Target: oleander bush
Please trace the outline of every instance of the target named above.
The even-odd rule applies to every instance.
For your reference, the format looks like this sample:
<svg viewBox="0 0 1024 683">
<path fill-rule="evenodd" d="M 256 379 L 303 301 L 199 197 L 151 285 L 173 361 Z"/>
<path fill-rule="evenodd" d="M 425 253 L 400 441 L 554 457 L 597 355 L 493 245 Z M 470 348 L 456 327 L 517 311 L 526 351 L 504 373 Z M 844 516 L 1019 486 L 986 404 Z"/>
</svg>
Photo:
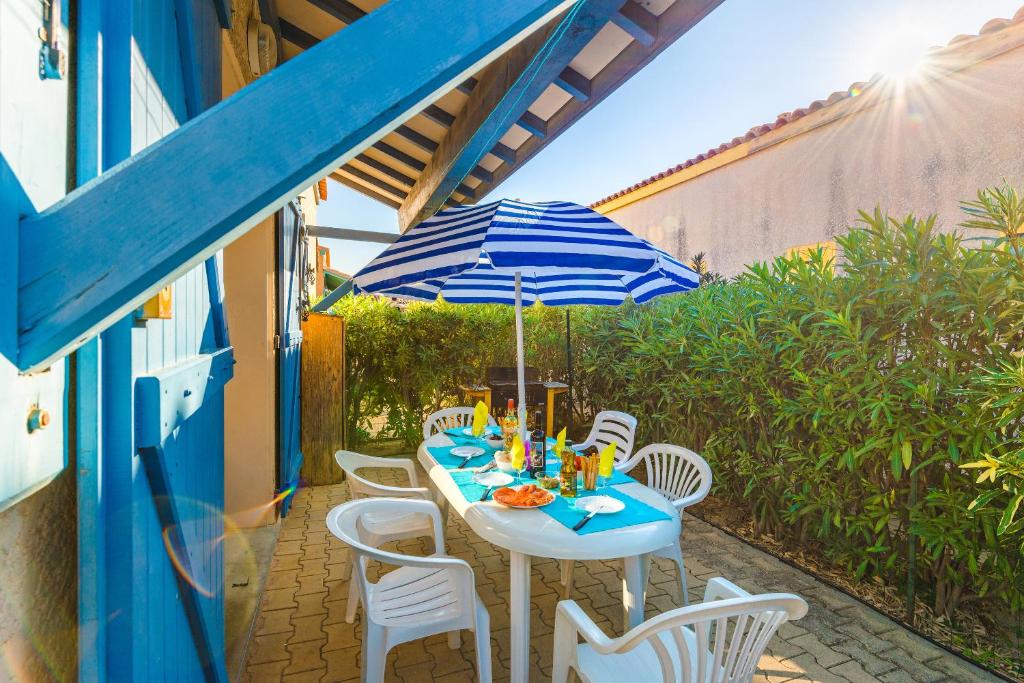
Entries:
<svg viewBox="0 0 1024 683">
<path fill-rule="evenodd" d="M 755 530 L 794 548 L 812 547 L 857 580 L 874 580 L 903 589 L 912 573 L 920 599 L 927 600 L 935 614 L 955 623 L 960 609 L 974 607 L 997 615 L 1019 610 L 1024 599 L 1024 511 L 1018 509 L 1024 495 L 1024 239 L 1024 207 L 1017 192 L 1007 188 L 984 191 L 966 205 L 965 231 L 938 232 L 936 218 L 889 218 L 877 209 L 837 240 L 839 254 L 834 265 L 821 253 L 752 265 L 744 274 L 726 283 L 713 279 L 696 291 L 642 305 L 573 309 L 578 409 L 590 414 L 601 408 L 624 410 L 639 417 L 638 444 L 667 440 L 701 451 L 713 467 L 716 498 L 745 511 Z M 425 413 L 457 401 L 459 383 L 481 380 L 486 366 L 511 364 L 514 343 L 512 309 L 499 306 L 412 305 L 401 309 L 383 300 L 349 297 L 334 310 L 348 319 L 350 426 L 366 429 L 370 416 L 387 415 L 389 431 L 415 443 Z M 537 306 L 527 312 L 528 362 L 552 378 L 564 375 L 564 313 Z"/>
</svg>

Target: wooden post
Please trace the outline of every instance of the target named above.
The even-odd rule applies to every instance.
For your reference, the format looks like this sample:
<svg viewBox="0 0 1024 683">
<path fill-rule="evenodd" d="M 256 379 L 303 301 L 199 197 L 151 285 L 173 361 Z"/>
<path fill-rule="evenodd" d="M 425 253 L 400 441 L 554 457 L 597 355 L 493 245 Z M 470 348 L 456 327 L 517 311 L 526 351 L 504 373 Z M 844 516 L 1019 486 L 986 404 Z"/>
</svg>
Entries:
<svg viewBox="0 0 1024 683">
<path fill-rule="evenodd" d="M 334 459 L 334 453 L 344 447 L 345 413 L 345 341 L 344 320 L 337 316 L 313 313 L 302 325 L 303 336 L 301 366 L 301 451 L 305 454 L 300 476 L 311 485 L 322 485 L 342 482 L 342 473 Z"/>
</svg>

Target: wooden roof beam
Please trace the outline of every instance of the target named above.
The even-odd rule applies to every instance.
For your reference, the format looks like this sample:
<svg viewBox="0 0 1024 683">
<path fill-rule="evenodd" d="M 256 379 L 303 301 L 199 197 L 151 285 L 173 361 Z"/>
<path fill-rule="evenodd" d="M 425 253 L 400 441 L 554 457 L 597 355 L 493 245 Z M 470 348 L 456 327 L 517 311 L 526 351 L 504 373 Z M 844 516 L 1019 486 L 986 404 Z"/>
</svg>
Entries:
<svg viewBox="0 0 1024 683">
<path fill-rule="evenodd" d="M 364 185 L 335 171 L 330 174 L 331 179 L 344 185 L 349 188 L 366 195 L 390 207 L 397 209 L 401 208 L 401 203 L 393 198 L 386 195 Z"/>
<path fill-rule="evenodd" d="M 295 45 L 301 49 L 306 50 L 314 46 L 321 40 L 281 17 L 278 21 L 281 38 Z"/>
<path fill-rule="evenodd" d="M 415 170 L 420 173 L 426 168 L 426 164 L 406 153 L 382 141 L 372 144 L 373 148 L 398 161 L 406 166 Z M 473 175 L 484 182 L 489 182 L 493 180 L 493 175 L 481 167 L 474 169 Z M 456 190 L 458 193 L 468 197 L 474 197 L 474 190 L 460 183 Z M 411 185 L 416 181 L 408 183 Z"/>
<path fill-rule="evenodd" d="M 618 14 L 612 17 L 612 22 L 628 33 L 645 47 L 649 48 L 654 45 L 658 35 L 658 17 L 639 4 L 634 0 L 629 0 L 622 7 Z"/>
<path fill-rule="evenodd" d="M 533 63 L 535 57 L 562 20 L 556 20 L 515 47 L 481 74 L 479 84 L 470 94 L 462 111 L 439 145 L 399 212 L 399 226 L 404 230 L 437 212 L 445 203 L 465 177 L 475 172 L 482 157 L 491 151 L 504 133 L 526 113 L 529 107 L 560 75 L 569 63 L 622 7 L 624 0 L 591 0 L 585 4 L 574 6 L 572 22 L 549 49 L 546 59 Z M 519 78 L 529 65 L 535 69 L 529 78 Z M 498 170 L 511 169 L 512 165 L 504 164 Z M 547 139 L 532 136 L 531 140 Z"/>
<path fill-rule="evenodd" d="M 367 13 L 347 0 L 306 0 L 311 4 L 321 10 L 329 14 L 347 25 L 350 25 L 367 15 Z"/>
<path fill-rule="evenodd" d="M 657 41 L 649 49 L 638 42 L 633 42 L 607 65 L 592 81 L 591 97 L 587 100 L 570 100 L 557 112 L 547 120 L 548 134 L 546 138 L 530 137 L 516 150 L 520 165 L 525 163 L 567 128 L 621 85 L 634 73 L 648 63 L 662 51 L 699 22 L 724 0 L 678 0 L 659 17 L 659 35 Z M 501 166 L 494 171 L 494 182 L 482 184 L 475 189 L 481 198 L 502 182 L 515 170 L 511 167 Z M 415 189 L 410 194 L 409 202 L 415 195 Z"/>
<path fill-rule="evenodd" d="M 547 123 L 540 117 L 528 110 L 517 120 L 517 125 L 533 135 L 544 138 L 547 134 Z"/>
<path fill-rule="evenodd" d="M 566 67 L 554 81 L 555 85 L 576 99 L 585 101 L 591 96 L 591 81 L 570 67 Z"/>
</svg>

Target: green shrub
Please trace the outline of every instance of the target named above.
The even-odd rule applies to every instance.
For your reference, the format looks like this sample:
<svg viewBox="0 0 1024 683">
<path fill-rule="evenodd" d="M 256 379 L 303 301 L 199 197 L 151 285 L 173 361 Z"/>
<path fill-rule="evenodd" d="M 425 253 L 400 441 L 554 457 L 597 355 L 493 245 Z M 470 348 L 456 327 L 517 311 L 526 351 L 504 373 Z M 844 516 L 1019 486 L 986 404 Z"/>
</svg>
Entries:
<svg viewBox="0 0 1024 683">
<path fill-rule="evenodd" d="M 573 310 L 577 409 L 586 415 L 603 408 L 629 411 L 639 419 L 637 444 L 665 441 L 690 446 L 707 457 L 715 475 L 715 495 L 748 513 L 758 533 L 768 533 L 794 548 L 810 544 L 857 579 L 875 578 L 901 588 L 907 581 L 909 546 L 917 552 L 914 580 L 937 614 L 956 620 L 958 608 L 985 600 L 999 608 L 1019 609 L 1024 595 L 1022 574 L 1024 474 L 1024 264 L 1023 205 L 1014 191 L 986 190 L 964 207 L 971 216 L 964 228 L 991 231 L 989 240 L 936 231 L 936 218 L 889 218 L 879 211 L 861 215 L 859 226 L 837 239 L 840 263 L 831 264 L 820 250 L 805 261 L 796 256 L 755 265 L 729 283 L 713 283 L 687 294 L 613 308 L 582 307 Z M 348 297 L 334 310 L 347 318 L 351 424 L 366 429 L 370 416 L 387 415 L 390 433 L 415 444 L 425 413 L 458 400 L 458 384 L 482 379 L 486 366 L 514 363 L 512 308 L 497 306 L 412 305 L 402 310 L 382 300 Z M 553 379 L 564 373 L 564 316 L 560 310 L 535 307 L 526 312 L 528 362 Z"/>
</svg>

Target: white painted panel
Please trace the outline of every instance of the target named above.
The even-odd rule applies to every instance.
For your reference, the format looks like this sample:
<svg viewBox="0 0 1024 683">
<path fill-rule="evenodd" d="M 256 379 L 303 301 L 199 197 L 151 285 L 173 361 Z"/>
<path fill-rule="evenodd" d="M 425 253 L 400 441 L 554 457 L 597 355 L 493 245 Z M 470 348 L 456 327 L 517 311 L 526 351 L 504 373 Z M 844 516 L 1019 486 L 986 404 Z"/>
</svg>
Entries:
<svg viewBox="0 0 1024 683">
<path fill-rule="evenodd" d="M 41 80 L 37 72 L 40 47 L 39 29 L 43 26 L 42 3 L 37 0 L 0 0 L 0 151 L 0 270 L 0 510 L 49 482 L 66 465 L 65 428 L 65 363 L 61 360 L 45 372 L 32 376 L 19 376 L 14 362 L 17 348 L 18 216 L 43 210 L 64 196 L 67 179 L 67 80 Z M 49 413 L 49 427 L 30 433 L 27 422 L 30 408 L 37 403 Z M 46 253 L 32 256 L 45 259 Z M 66 31 L 62 43 L 68 45 Z"/>
</svg>

